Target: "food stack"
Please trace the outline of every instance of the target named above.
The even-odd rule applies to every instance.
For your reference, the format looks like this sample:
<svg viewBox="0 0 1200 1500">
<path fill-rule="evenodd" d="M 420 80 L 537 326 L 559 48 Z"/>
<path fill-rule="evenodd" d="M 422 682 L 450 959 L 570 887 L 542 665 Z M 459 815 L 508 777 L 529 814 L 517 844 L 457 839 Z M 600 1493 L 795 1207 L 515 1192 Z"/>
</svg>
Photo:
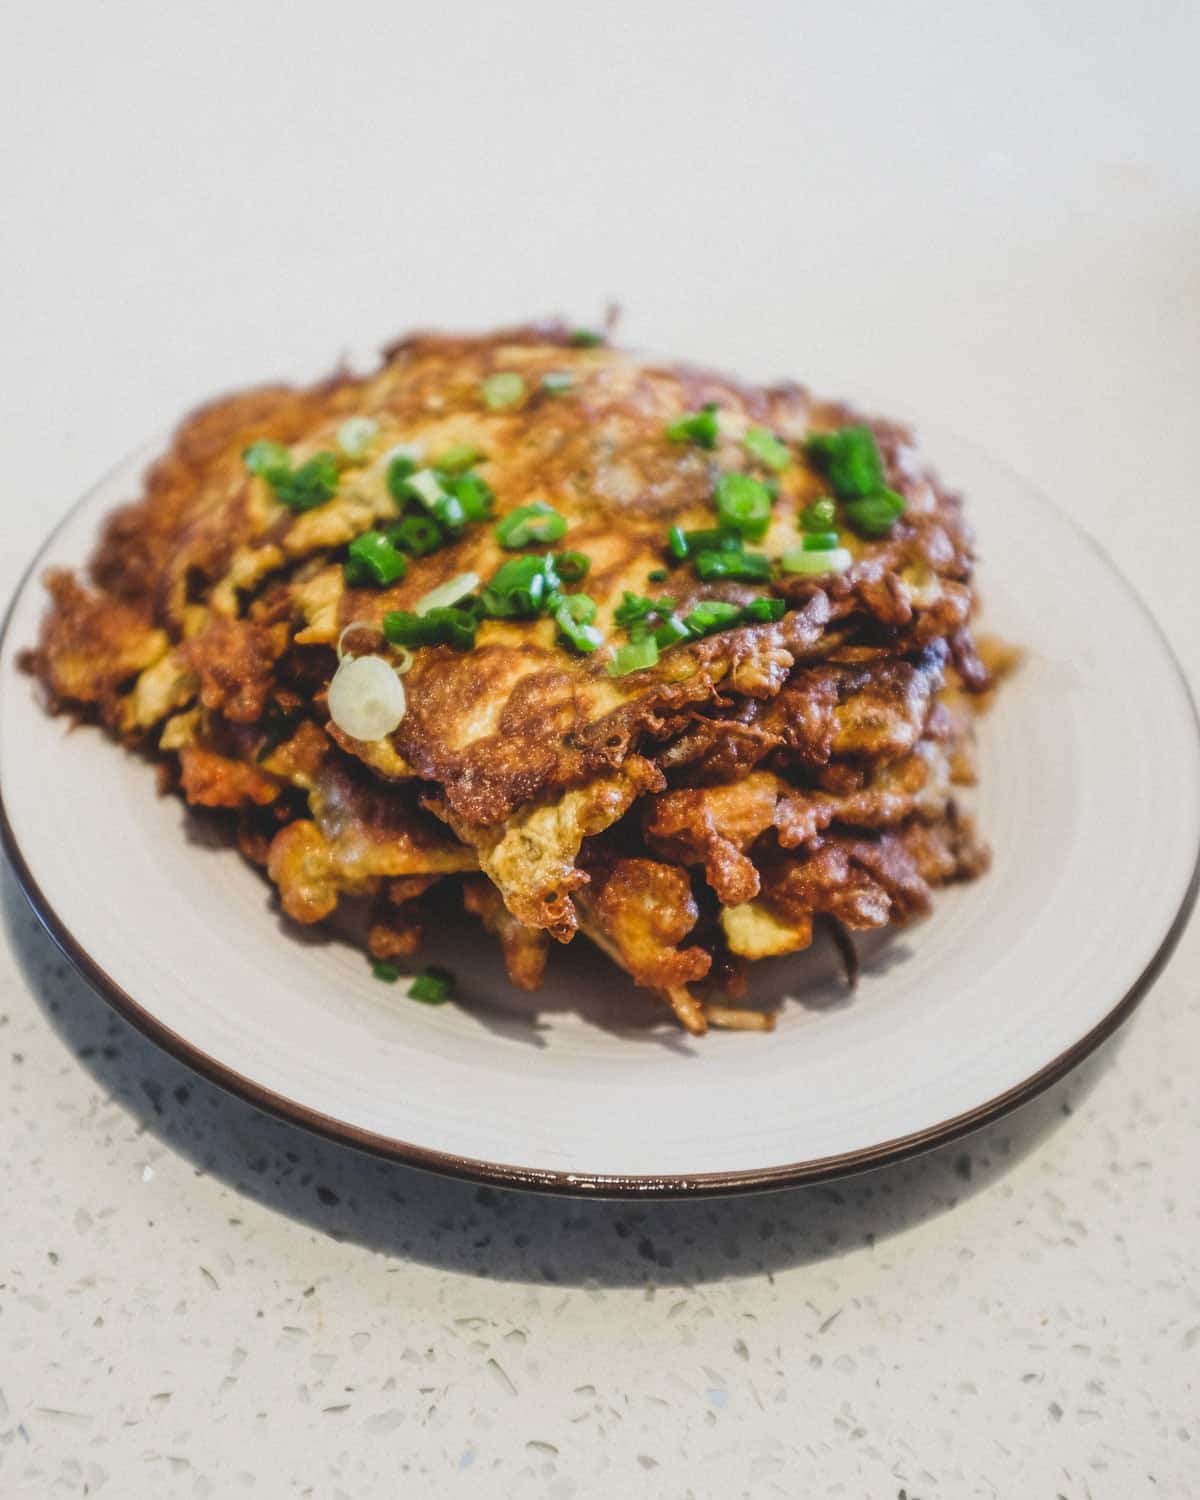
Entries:
<svg viewBox="0 0 1200 1500">
<path fill-rule="evenodd" d="M 409 971 L 430 920 L 479 920 L 499 939 L 513 984 L 536 989 L 553 946 L 585 934 L 695 1033 L 712 1024 L 769 1029 L 772 1011 L 744 1002 L 748 962 L 807 949 L 822 928 L 854 971 L 853 931 L 908 923 L 929 910 L 933 888 L 980 873 L 987 858 L 955 796 L 975 779 L 972 721 L 995 676 L 973 643 L 972 541 L 960 504 L 922 464 L 905 429 L 814 400 L 795 384 L 755 387 L 706 371 L 648 362 L 589 332 L 553 324 L 476 337 L 416 335 L 392 347 L 371 375 L 341 373 L 311 388 L 269 387 L 220 400 L 189 417 L 146 477 L 144 496 L 109 519 L 85 574 L 50 574 L 51 607 L 31 663 L 54 706 L 97 719 L 125 743 L 159 760 L 192 806 L 228 810 L 244 854 L 265 869 L 287 914 L 302 924 L 327 920 L 347 897 L 369 904 L 365 941 L 381 980 Z M 427 970 L 409 988 L 415 999 L 448 999 L 453 976 Z"/>
</svg>

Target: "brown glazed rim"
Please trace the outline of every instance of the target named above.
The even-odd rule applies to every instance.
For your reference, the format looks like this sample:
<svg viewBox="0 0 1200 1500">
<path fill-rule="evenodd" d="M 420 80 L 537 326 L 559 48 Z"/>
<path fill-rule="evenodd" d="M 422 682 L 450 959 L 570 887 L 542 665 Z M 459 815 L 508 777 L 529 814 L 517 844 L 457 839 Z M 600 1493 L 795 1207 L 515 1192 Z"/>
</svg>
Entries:
<svg viewBox="0 0 1200 1500">
<path fill-rule="evenodd" d="M 855 1151 L 762 1169 L 658 1176 L 560 1172 L 493 1162 L 438 1151 L 357 1128 L 263 1087 L 198 1048 L 164 1024 L 120 986 L 76 940 L 66 922 L 46 898 L 22 852 L 5 809 L 0 780 L 0 841 L 32 910 L 57 947 L 89 983 L 122 1016 L 159 1047 L 217 1086 L 274 1116 L 336 1142 L 413 1167 L 484 1184 L 577 1197 L 622 1198 L 673 1198 L 729 1195 L 823 1182 L 903 1160 L 953 1141 L 993 1121 L 1051 1087 L 1087 1057 L 1128 1018 L 1166 965 L 1185 929 L 1200 890 L 1200 829 L 1196 861 L 1179 909 L 1149 962 L 1132 986 L 1095 1027 L 1029 1078 L 974 1108 L 916 1132 Z M 1034 491 L 1109 568 L 1156 633 L 1189 705 L 1200 749 L 1200 720 L 1187 678 L 1173 648 L 1144 601 L 1100 546 L 1075 520 L 1046 496 Z M 95 492 L 93 486 L 54 528 L 19 580 L 0 628 L 0 652 L 8 635 L 17 601 L 52 542 Z M 119 472 L 157 449 L 153 442 L 109 471 Z M 1026 489 L 1035 488 L 1015 475 Z"/>
</svg>

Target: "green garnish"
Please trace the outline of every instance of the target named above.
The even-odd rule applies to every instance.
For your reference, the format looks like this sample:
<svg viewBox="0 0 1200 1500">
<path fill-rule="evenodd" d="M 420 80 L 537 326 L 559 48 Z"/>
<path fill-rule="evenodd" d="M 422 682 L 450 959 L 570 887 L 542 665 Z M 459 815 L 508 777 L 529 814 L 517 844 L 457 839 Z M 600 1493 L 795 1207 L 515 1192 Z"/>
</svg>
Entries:
<svg viewBox="0 0 1200 1500">
<path fill-rule="evenodd" d="M 707 403 L 697 412 L 686 413 L 666 427 L 666 435 L 670 440 L 678 442 L 693 442 L 704 449 L 711 450 L 716 446 L 718 432 L 717 403 Z"/>
<path fill-rule="evenodd" d="M 362 461 L 378 434 L 379 424 L 375 419 L 365 416 L 356 416 L 348 419 L 339 426 L 337 434 L 337 444 L 342 453 L 351 461 Z"/>
<path fill-rule="evenodd" d="M 408 997 L 426 1004 L 443 1004 L 452 997 L 455 987 L 455 977 L 448 971 L 442 968 L 430 966 L 414 979 L 409 986 Z"/>
<path fill-rule="evenodd" d="M 759 581 L 770 579 L 770 560 L 764 553 L 701 551 L 695 558 L 695 566 L 698 576 L 705 581 L 720 579 Z"/>
<path fill-rule="evenodd" d="M 685 622 L 690 632 L 697 636 L 701 636 L 726 628 L 739 620 L 742 614 L 741 606 L 718 600 L 701 601 L 685 618 Z"/>
<path fill-rule="evenodd" d="M 582 552 L 569 550 L 555 555 L 554 560 L 555 569 L 563 583 L 576 583 L 581 581 L 588 575 L 591 565 L 590 559 Z"/>
<path fill-rule="evenodd" d="M 386 533 L 389 540 L 412 556 L 425 556 L 441 547 L 444 540 L 442 531 L 430 516 L 422 514 L 411 514 L 389 528 Z"/>
<path fill-rule="evenodd" d="M 639 627 L 648 627 L 647 623 L 652 615 L 669 615 L 675 607 L 677 601 L 673 597 L 665 596 L 654 599 L 624 590 L 621 603 L 616 608 L 613 615 L 614 623 L 626 629 L 636 640 Z"/>
<path fill-rule="evenodd" d="M 743 445 L 748 453 L 763 465 L 777 471 L 781 471 L 788 467 L 792 456 L 786 444 L 767 429 L 758 427 L 748 429 L 743 439 Z"/>
<path fill-rule="evenodd" d="M 833 549 L 839 545 L 839 534 L 835 531 L 822 532 L 818 531 L 809 531 L 804 534 L 802 542 L 802 549 L 808 551 L 824 551 Z"/>
<path fill-rule="evenodd" d="M 813 465 L 827 477 L 836 496 L 843 500 L 870 495 L 885 487 L 884 469 L 875 438 L 870 428 L 861 425 L 843 427 L 832 432 L 815 434 L 807 442 L 806 451 Z"/>
<path fill-rule="evenodd" d="M 590 596 L 582 594 L 558 596 L 558 601 L 553 611 L 553 616 L 561 635 L 577 650 L 585 654 L 595 651 L 604 639 L 602 634 L 592 623 L 596 617 L 598 606 Z"/>
<path fill-rule="evenodd" d="M 805 507 L 799 516 L 799 526 L 803 531 L 822 532 L 833 528 L 836 520 L 836 504 L 830 497 L 822 497 Z"/>
<path fill-rule="evenodd" d="M 352 586 L 389 585 L 403 578 L 407 570 L 407 560 L 387 534 L 373 530 L 361 535 L 351 542 L 344 570 L 346 582 Z"/>
<path fill-rule="evenodd" d="M 558 541 L 566 534 L 567 520 L 550 506 L 540 501 L 518 507 L 503 517 L 495 528 L 496 538 L 504 548 L 517 549 L 529 546 L 551 544 Z"/>
<path fill-rule="evenodd" d="M 853 559 L 849 551 L 841 547 L 819 550 L 806 550 L 803 546 L 785 552 L 779 560 L 781 569 L 784 573 L 814 576 L 843 573 L 851 566 Z"/>
<path fill-rule="evenodd" d="M 660 567 L 650 571 L 647 576 L 647 581 L 654 583 L 665 581 L 669 575 L 668 570 Z"/>
<path fill-rule="evenodd" d="M 530 618 L 542 613 L 550 606 L 550 595 L 557 591 L 560 581 L 553 555 L 525 556 L 504 562 L 481 592 L 482 601 L 487 614 L 495 617 Z"/>
<path fill-rule="evenodd" d="M 571 390 L 575 384 L 575 375 L 569 371 L 549 372 L 543 376 L 540 383 L 542 389 L 551 394 L 563 394 Z"/>
<path fill-rule="evenodd" d="M 278 500 L 291 511 L 301 513 L 318 507 L 328 502 L 337 492 L 340 472 L 336 455 L 329 452 L 322 452 L 315 455 L 295 470 L 284 471 L 268 470 L 265 475 Z"/>
<path fill-rule="evenodd" d="M 401 970 L 395 965 L 386 961 L 375 961 L 372 966 L 372 973 L 376 979 L 388 983 L 394 983 L 401 977 Z"/>
<path fill-rule="evenodd" d="M 568 338 L 568 342 L 572 347 L 587 348 L 603 346 L 607 339 L 603 333 L 584 328 L 577 328 L 571 332 Z"/>
<path fill-rule="evenodd" d="M 846 501 L 844 507 L 846 516 L 852 527 L 867 536 L 874 537 L 885 535 L 905 509 L 905 502 L 902 496 L 886 488 L 867 496 Z"/>
<path fill-rule="evenodd" d="M 425 467 L 412 472 L 397 482 L 397 486 L 403 499 L 416 499 L 428 510 L 432 512 L 438 502 L 446 497 L 447 492 L 442 481 L 442 477 L 431 468 Z"/>
<path fill-rule="evenodd" d="M 384 635 L 392 645 L 411 647 L 444 644 L 464 650 L 474 647 L 478 619 L 474 612 L 461 607 L 437 607 L 420 614 L 404 611 L 390 611 L 384 615 L 382 625 Z"/>
<path fill-rule="evenodd" d="M 728 472 L 720 475 L 714 494 L 714 502 L 722 524 L 746 540 L 760 540 L 765 534 L 769 525 L 772 505 L 772 495 L 765 485 L 753 476 L 737 472 Z"/>
<path fill-rule="evenodd" d="M 406 453 L 397 453 L 390 459 L 386 472 L 386 483 L 390 494 L 397 503 L 401 503 L 409 497 L 405 485 L 408 478 L 417 472 L 418 464 L 414 457 Z"/>
<path fill-rule="evenodd" d="M 261 439 L 249 445 L 243 452 L 243 462 L 250 472 L 270 479 L 271 473 L 288 474 L 291 468 L 291 457 L 288 448 L 282 444 L 273 440 Z"/>
<path fill-rule="evenodd" d="M 743 617 L 747 622 L 766 623 L 777 621 L 782 618 L 787 608 L 786 601 L 778 598 L 760 597 L 745 606 L 742 611 Z"/>
<path fill-rule="evenodd" d="M 642 639 L 630 642 L 617 650 L 613 659 L 607 666 L 607 671 L 610 676 L 623 676 L 655 665 L 658 660 L 658 646 L 653 636 L 648 635 Z"/>
<path fill-rule="evenodd" d="M 491 514 L 494 499 L 494 492 L 484 479 L 478 475 L 470 472 L 457 474 L 440 471 L 443 475 L 443 481 L 449 492 L 461 507 L 468 521 L 486 520 Z"/>
<path fill-rule="evenodd" d="M 484 459 L 485 455 L 481 450 L 471 444 L 459 444 L 447 449 L 432 461 L 432 467 L 443 474 L 457 473 L 469 469 Z"/>
<path fill-rule="evenodd" d="M 668 532 L 668 547 L 674 557 L 681 561 L 707 550 L 740 552 L 743 547 L 743 539 L 738 532 L 724 527 L 685 531 L 674 525 Z"/>
<path fill-rule="evenodd" d="M 480 394 L 485 404 L 492 410 L 500 410 L 520 402 L 525 394 L 525 384 L 523 378 L 515 372 L 503 371 L 490 375 L 480 383 Z"/>
<path fill-rule="evenodd" d="M 693 632 L 686 621 L 673 612 L 663 617 L 653 631 L 653 638 L 660 651 L 691 637 Z"/>
</svg>

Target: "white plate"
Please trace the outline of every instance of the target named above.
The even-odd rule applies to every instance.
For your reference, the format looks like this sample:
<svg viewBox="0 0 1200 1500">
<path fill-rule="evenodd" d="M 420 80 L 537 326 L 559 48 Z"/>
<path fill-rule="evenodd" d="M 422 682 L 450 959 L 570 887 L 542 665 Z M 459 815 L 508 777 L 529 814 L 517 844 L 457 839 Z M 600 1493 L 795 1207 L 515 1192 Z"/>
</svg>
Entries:
<svg viewBox="0 0 1200 1500">
<path fill-rule="evenodd" d="M 266 883 L 233 852 L 195 839 L 180 801 L 156 796 L 154 770 L 92 730 L 45 716 L 15 658 L 37 635 L 43 568 L 82 561 L 105 514 L 137 493 L 149 450 L 130 460 L 88 494 L 44 547 L 13 601 L 0 654 L 0 795 L 5 843 L 30 900 L 56 941 L 108 999 L 155 1040 L 215 1081 L 296 1122 L 410 1163 L 491 1181 L 562 1191 L 625 1194 L 725 1191 L 829 1177 L 929 1147 L 984 1122 L 1059 1077 L 1112 1030 L 1140 998 L 1177 939 L 1195 894 L 1200 824 L 1200 741 L 1187 687 L 1154 621 L 1096 546 L 1020 480 L 961 441 L 925 426 L 920 435 L 945 478 L 966 490 L 980 540 L 987 627 L 1029 648 L 1029 659 L 982 725 L 982 784 L 975 807 L 996 859 L 983 880 L 942 893 L 929 921 L 872 947 L 857 994 L 847 1002 L 825 953 L 764 965 L 760 981 L 790 995 L 774 1035 L 715 1032 L 697 1042 L 665 1024 L 583 940 L 552 954 L 550 985 L 531 998 L 509 988 L 493 947 L 474 938 L 465 922 L 435 948 L 458 971 L 467 1005 L 425 1008 L 373 979 L 361 954 L 336 940 L 316 940 L 281 923 Z"/>
</svg>

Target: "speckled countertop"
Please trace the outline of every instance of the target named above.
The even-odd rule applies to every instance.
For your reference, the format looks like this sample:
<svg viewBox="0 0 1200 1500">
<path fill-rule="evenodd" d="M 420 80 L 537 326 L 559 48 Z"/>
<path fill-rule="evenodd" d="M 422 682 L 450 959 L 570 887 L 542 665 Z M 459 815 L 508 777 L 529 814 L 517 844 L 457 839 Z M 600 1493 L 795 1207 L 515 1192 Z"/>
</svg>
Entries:
<svg viewBox="0 0 1200 1500">
<path fill-rule="evenodd" d="M 415 322 L 483 323 L 563 307 L 583 317 L 617 292 L 636 342 L 766 373 L 792 369 L 831 391 L 898 393 L 1009 460 L 1087 522 L 1154 606 L 1194 683 L 1200 678 L 1195 422 L 1200 383 L 1200 181 L 1191 62 L 1200 50 L 1196 8 L 1101 5 L 877 8 L 754 5 L 736 22 L 726 6 L 445 8 L 416 18 L 397 7 L 293 5 L 284 36 L 274 7 L 112 5 L 70 15 L 20 0 L 0 20 L 2 416 L 0 591 L 7 594 L 42 535 L 90 479 L 197 398 L 236 381 L 319 364 Z M 0 1497 L 303 1497 L 843 1496 L 879 1500 L 1190 1498 L 1200 1491 L 1200 1198 L 1197 1191 L 1200 935 L 1194 925 L 1131 1025 L 1066 1083 L 982 1135 L 899 1168 L 818 1189 L 722 1201 L 605 1205 L 509 1194 L 383 1165 L 262 1117 L 169 1060 L 109 1011 L 58 958 L 4 872 L 5 956 L 0 956 L 0 1172 Z"/>
</svg>

